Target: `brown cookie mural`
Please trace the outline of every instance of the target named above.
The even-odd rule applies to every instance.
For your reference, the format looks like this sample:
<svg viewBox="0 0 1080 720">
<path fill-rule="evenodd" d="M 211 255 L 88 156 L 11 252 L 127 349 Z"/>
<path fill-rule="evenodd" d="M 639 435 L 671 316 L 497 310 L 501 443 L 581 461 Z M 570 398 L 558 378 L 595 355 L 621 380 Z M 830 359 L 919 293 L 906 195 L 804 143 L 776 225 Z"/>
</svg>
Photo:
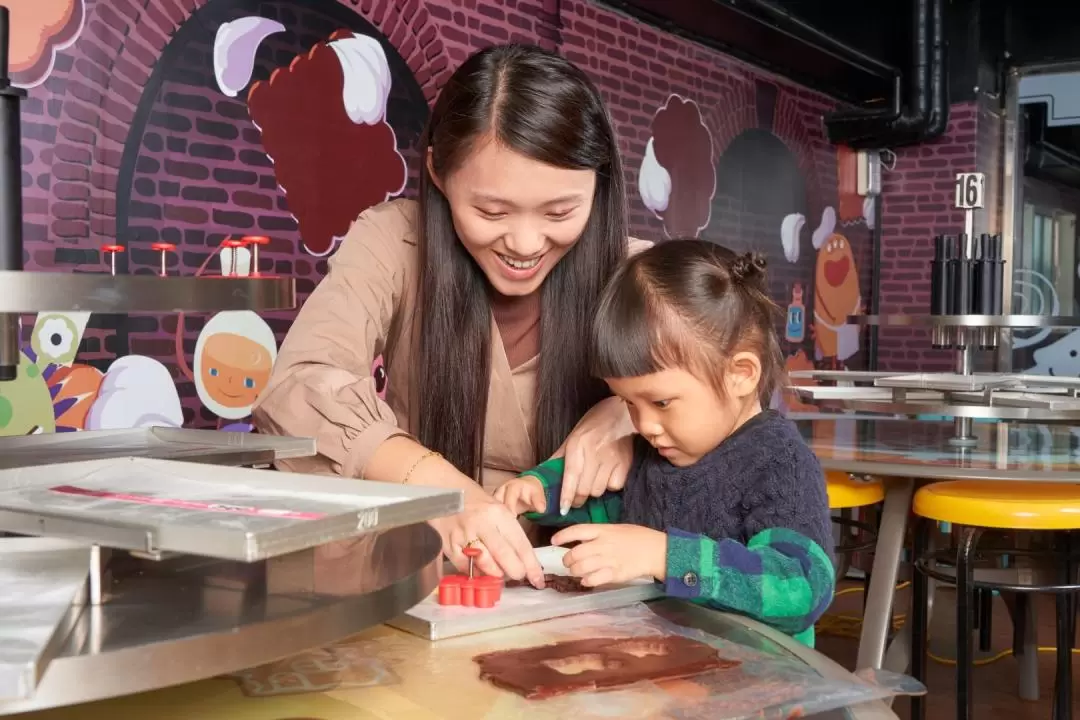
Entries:
<svg viewBox="0 0 1080 720">
<path fill-rule="evenodd" d="M 663 224 L 665 234 L 670 238 L 695 238 L 709 225 L 712 201 L 716 186 L 716 177 L 712 159 L 713 143 L 710 131 L 704 123 L 697 102 L 672 94 L 654 116 L 651 128 L 652 135 L 647 143 L 638 178 L 638 188 L 643 203 Z"/>
</svg>

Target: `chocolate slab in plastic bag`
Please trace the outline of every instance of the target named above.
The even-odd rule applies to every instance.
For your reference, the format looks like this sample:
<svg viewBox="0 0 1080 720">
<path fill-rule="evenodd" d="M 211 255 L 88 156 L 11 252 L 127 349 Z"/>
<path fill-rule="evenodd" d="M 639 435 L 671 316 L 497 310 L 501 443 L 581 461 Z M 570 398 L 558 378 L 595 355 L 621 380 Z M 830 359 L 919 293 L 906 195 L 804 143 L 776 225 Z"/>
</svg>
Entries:
<svg viewBox="0 0 1080 720">
<path fill-rule="evenodd" d="M 788 720 L 903 695 L 924 695 L 925 688 L 910 677 L 878 670 L 859 677 L 849 674 L 839 678 L 827 678 L 779 647 L 775 655 L 672 623 L 657 616 L 642 604 L 620 609 L 572 616 L 531 625 L 550 642 L 578 640 L 584 637 L 635 638 L 676 635 L 711 644 L 723 659 L 737 661 L 737 665 L 678 680 L 659 682 L 643 682 L 620 689 L 597 692 L 582 692 L 541 700 L 529 700 L 509 692 L 485 716 L 490 720 L 538 717 L 538 710 L 544 717 L 572 717 L 576 720 L 598 720 L 602 718 L 686 720 Z"/>
</svg>

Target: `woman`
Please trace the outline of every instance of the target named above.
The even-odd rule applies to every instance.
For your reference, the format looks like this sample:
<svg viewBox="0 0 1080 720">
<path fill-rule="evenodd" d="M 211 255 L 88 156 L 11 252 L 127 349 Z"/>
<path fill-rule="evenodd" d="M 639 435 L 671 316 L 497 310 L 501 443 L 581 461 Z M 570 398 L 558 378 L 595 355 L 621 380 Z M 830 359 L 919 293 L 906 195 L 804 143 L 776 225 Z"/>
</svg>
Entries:
<svg viewBox="0 0 1080 720">
<path fill-rule="evenodd" d="M 599 92 L 583 72 L 558 56 L 533 46 L 493 46 L 470 57 L 452 76 L 436 101 L 425 135 L 419 202 L 395 199 L 362 213 L 329 263 L 329 272 L 302 308 L 282 346 L 271 379 L 253 414 L 262 432 L 317 438 L 318 457 L 281 463 L 288 469 L 463 490 L 464 511 L 431 523 L 441 534 L 446 555 L 460 567 L 466 562 L 460 549 L 473 542 L 485 547 L 479 569 L 543 585 L 543 571 L 518 520 L 490 495 L 501 483 L 554 454 L 566 453 L 569 481 L 563 505 L 576 504 L 623 484 L 631 455 L 629 418 L 624 409 L 588 371 L 587 329 L 604 284 L 627 253 L 624 183 L 615 134 Z M 370 365 L 382 354 L 388 373 L 387 401 L 379 400 Z"/>
</svg>

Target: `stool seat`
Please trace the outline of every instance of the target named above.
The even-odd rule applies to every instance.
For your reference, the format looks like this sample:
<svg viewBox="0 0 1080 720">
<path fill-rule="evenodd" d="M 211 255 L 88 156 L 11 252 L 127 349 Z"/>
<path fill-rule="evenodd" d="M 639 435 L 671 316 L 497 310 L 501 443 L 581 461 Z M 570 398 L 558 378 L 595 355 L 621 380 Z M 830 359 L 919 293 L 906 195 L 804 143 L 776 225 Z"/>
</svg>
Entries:
<svg viewBox="0 0 1080 720">
<path fill-rule="evenodd" d="M 1080 529 L 1080 484 L 1024 482 L 947 481 L 930 484 L 919 489 L 915 494 L 913 508 L 916 515 L 936 521 L 983 528 L 1027 530 L 1069 530 Z"/>
<path fill-rule="evenodd" d="M 855 479 L 847 473 L 836 471 L 827 471 L 825 475 L 830 509 L 843 509 L 864 507 L 877 504 L 884 499 L 885 492 L 883 483 L 877 479 L 865 480 Z"/>
</svg>

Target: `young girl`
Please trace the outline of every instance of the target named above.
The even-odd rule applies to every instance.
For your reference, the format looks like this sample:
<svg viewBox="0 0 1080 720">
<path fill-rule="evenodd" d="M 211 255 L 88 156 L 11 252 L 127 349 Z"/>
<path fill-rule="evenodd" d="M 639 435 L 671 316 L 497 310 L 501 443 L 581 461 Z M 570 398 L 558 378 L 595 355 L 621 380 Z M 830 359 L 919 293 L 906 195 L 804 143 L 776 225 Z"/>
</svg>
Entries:
<svg viewBox="0 0 1080 720">
<path fill-rule="evenodd" d="M 604 292 L 592 333 L 592 370 L 628 405 L 636 430 L 634 459 L 624 490 L 588 500 L 580 509 L 559 508 L 562 460 L 551 460 L 503 485 L 495 495 L 515 512 L 546 525 L 572 525 L 553 536 L 554 545 L 578 544 L 565 554 L 564 565 L 587 586 L 595 586 L 649 576 L 663 583 L 667 594 L 758 619 L 813 646 L 813 624 L 831 603 L 834 587 L 830 517 L 823 474 L 818 462 L 793 425 L 774 411 L 764 410 L 783 378 L 783 363 L 774 327 L 775 306 L 767 295 L 764 261 L 701 240 L 670 241 L 640 253 L 622 266 Z"/>
</svg>

